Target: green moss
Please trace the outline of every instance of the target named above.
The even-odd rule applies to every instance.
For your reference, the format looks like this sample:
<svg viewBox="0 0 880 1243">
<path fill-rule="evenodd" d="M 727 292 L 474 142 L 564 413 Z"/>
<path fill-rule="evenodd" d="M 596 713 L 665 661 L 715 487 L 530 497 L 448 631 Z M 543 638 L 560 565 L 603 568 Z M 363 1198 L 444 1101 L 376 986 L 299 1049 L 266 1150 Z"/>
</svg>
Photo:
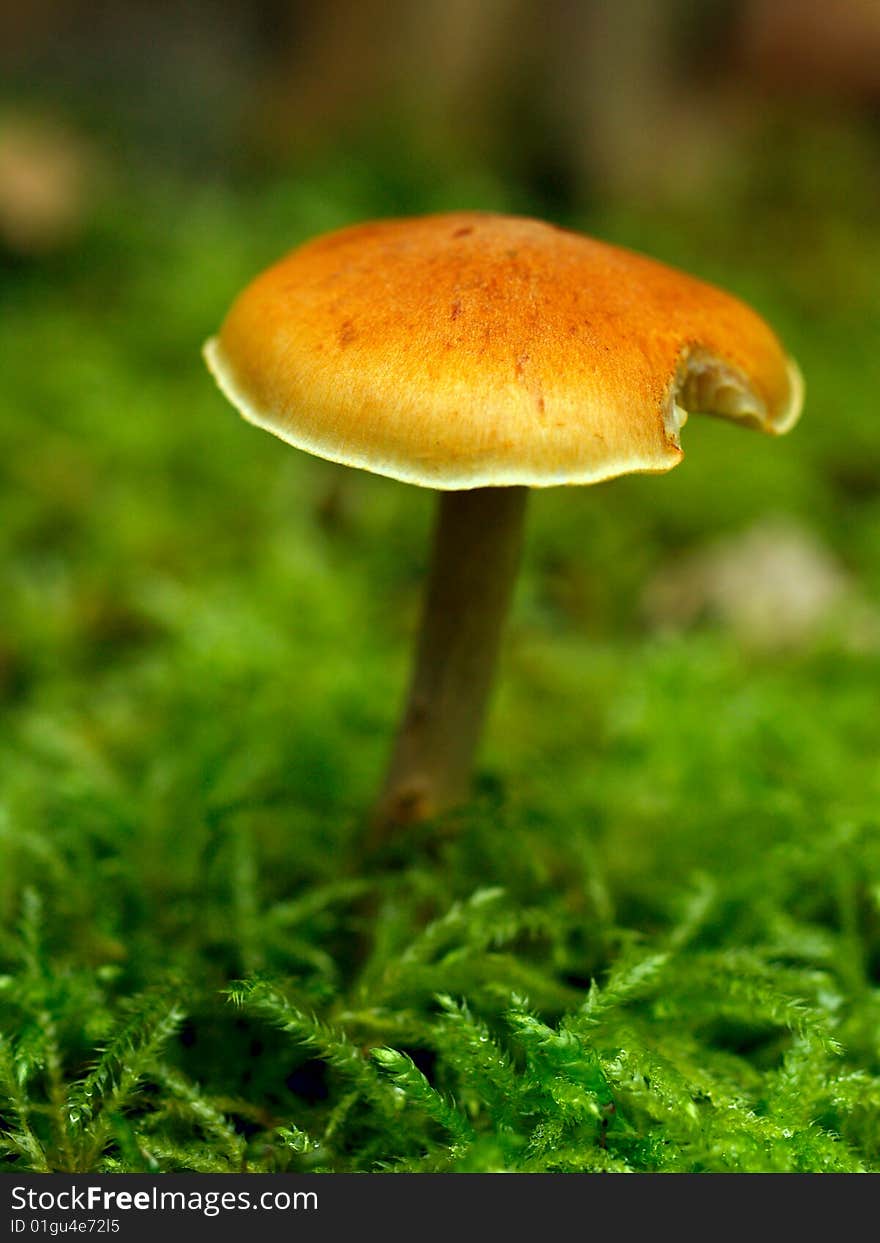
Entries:
<svg viewBox="0 0 880 1243">
<path fill-rule="evenodd" d="M 535 495 L 526 558 L 474 804 L 417 834 L 396 870 L 359 872 L 352 848 L 378 780 L 402 686 L 424 565 L 430 494 L 316 463 L 243 424 L 212 388 L 198 352 L 236 288 L 261 264 L 314 230 L 389 210 L 382 175 L 325 169 L 257 192 L 170 186 L 123 191 L 73 255 L 4 270 L 0 321 L 4 595 L 0 623 L 0 868 L 3 1143 L 9 1168 L 116 1170 L 878 1170 L 880 897 L 876 731 L 877 646 L 853 650 L 827 634 L 788 652 L 754 652 L 719 625 L 668 637 L 647 633 L 637 606 L 647 577 L 688 549 L 778 511 L 801 521 L 836 551 L 868 598 L 880 588 L 880 424 L 872 415 L 880 364 L 870 312 L 839 293 L 849 263 L 857 290 L 876 286 L 880 257 L 857 249 L 861 222 L 828 203 L 827 246 L 790 203 L 791 232 L 781 232 L 776 198 L 756 229 L 753 214 L 700 221 L 586 214 L 576 222 L 695 268 L 752 298 L 781 330 L 809 380 L 804 425 L 780 443 L 694 419 L 686 431 L 687 461 L 671 476 Z M 396 180 L 395 211 L 440 206 L 415 176 L 409 191 Z M 445 185 L 443 203 L 473 197 L 474 179 Z M 509 205 L 483 182 L 480 205 Z"/>
</svg>

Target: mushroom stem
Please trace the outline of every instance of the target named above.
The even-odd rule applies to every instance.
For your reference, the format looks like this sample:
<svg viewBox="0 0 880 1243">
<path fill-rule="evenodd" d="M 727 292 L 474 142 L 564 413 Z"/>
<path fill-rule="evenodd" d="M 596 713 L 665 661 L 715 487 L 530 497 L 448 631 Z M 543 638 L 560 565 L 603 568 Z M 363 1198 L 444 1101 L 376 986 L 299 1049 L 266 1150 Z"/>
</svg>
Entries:
<svg viewBox="0 0 880 1243">
<path fill-rule="evenodd" d="M 466 491 L 445 492 L 440 495 L 433 544 L 431 570 L 408 697 L 384 785 L 374 813 L 371 842 L 374 848 L 384 844 L 396 829 L 430 817 L 467 798 L 474 760 L 491 688 L 503 624 L 509 605 L 520 558 L 528 489 L 524 487 L 487 487 Z"/>
</svg>

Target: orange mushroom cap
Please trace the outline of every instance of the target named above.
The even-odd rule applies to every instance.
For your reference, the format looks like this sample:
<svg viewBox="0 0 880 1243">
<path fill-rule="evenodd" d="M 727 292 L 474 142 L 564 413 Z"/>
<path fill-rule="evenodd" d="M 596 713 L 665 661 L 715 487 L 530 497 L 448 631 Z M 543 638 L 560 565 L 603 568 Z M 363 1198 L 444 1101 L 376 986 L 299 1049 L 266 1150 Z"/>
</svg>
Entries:
<svg viewBox="0 0 880 1243">
<path fill-rule="evenodd" d="M 803 386 L 798 369 L 765 321 L 736 297 L 649 258 L 536 220 L 471 212 L 360 224 L 319 237 L 294 251 L 255 279 L 235 301 L 220 330 L 205 346 L 205 358 L 221 389 L 246 418 L 297 447 L 322 457 L 429 488 L 464 489 L 496 485 L 544 486 L 593 483 L 626 473 L 668 471 L 682 459 L 679 433 L 689 411 L 724 416 L 778 435 L 793 426 L 802 410 Z"/>
</svg>

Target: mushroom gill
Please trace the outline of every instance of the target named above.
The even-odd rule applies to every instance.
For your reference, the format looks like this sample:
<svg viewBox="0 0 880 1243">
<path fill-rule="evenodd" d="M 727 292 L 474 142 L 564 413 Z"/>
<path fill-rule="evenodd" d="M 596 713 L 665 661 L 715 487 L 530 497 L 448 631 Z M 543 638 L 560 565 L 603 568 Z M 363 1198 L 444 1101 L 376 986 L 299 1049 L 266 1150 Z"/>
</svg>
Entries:
<svg viewBox="0 0 880 1243">
<path fill-rule="evenodd" d="M 678 445 L 678 434 L 691 413 L 731 420 L 774 435 L 788 431 L 798 421 L 803 403 L 804 384 L 800 371 L 793 359 L 788 359 L 789 400 L 779 411 L 771 412 L 766 401 L 750 378 L 738 367 L 706 350 L 698 347 L 688 349 L 682 356 L 670 389 L 666 410 L 666 420 L 668 433 Z"/>
</svg>

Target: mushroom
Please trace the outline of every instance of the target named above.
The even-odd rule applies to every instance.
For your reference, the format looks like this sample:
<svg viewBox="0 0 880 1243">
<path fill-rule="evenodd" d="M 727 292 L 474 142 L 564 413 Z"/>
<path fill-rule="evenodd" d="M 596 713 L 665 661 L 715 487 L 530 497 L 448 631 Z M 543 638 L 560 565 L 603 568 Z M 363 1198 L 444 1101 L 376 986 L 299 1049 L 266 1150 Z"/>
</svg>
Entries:
<svg viewBox="0 0 880 1243">
<path fill-rule="evenodd" d="M 313 239 L 258 276 L 235 301 L 218 334 L 205 345 L 206 362 L 225 395 L 244 417 L 302 451 L 440 492 L 430 575 L 409 694 L 373 819 L 373 843 L 385 842 L 399 827 L 437 814 L 466 798 L 520 553 L 528 489 L 594 483 L 633 472 L 667 472 L 681 461 L 680 431 L 690 411 L 716 415 L 777 435 L 792 427 L 801 412 L 803 387 L 798 369 L 767 324 L 736 297 L 646 257 L 534 219 L 470 212 L 359 224 Z"/>
</svg>

